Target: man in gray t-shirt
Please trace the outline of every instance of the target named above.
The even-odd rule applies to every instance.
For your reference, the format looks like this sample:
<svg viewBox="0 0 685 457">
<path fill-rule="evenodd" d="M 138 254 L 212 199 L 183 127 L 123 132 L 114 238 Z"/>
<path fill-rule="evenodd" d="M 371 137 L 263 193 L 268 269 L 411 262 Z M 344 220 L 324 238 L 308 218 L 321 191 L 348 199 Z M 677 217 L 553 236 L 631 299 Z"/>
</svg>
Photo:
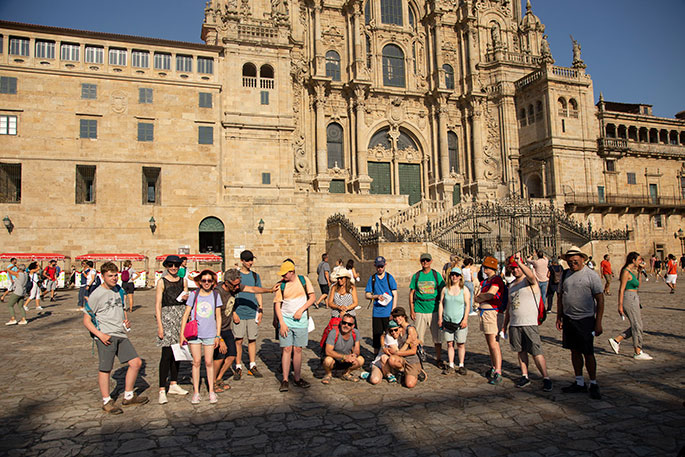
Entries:
<svg viewBox="0 0 685 457">
<path fill-rule="evenodd" d="M 563 388 L 561 392 L 568 393 L 588 392 L 583 377 L 583 364 L 585 364 L 590 380 L 590 397 L 594 399 L 601 399 L 598 385 L 596 381 L 596 360 L 594 354 L 594 337 L 601 335 L 604 306 L 603 286 L 598 275 L 584 264 L 588 257 L 575 246 L 568 250 L 564 257 L 570 268 L 564 271 L 558 293 L 556 327 L 563 332 L 562 337 L 563 347 L 571 350 L 571 357 L 576 379 L 575 383 Z"/>
<path fill-rule="evenodd" d="M 358 330 L 354 328 L 356 323 L 355 317 L 348 314 L 343 316 L 339 326 L 331 330 L 326 341 L 325 348 L 325 356 L 323 361 L 323 365 L 326 373 L 321 383 L 329 384 L 332 378 L 332 370 L 335 368 L 346 369 L 341 379 L 350 380 L 356 380 L 351 373 L 362 366 L 364 362 L 364 358 L 360 354 L 360 336 Z"/>
<path fill-rule="evenodd" d="M 322 256 L 322 260 L 317 268 L 317 273 L 318 281 L 322 294 L 328 294 L 331 281 L 330 276 L 331 270 L 330 266 L 328 262 L 328 256 L 326 252 Z"/>
<path fill-rule="evenodd" d="M 119 358 L 120 363 L 129 363 L 125 379 L 124 399 L 121 405 L 128 406 L 148 403 L 148 398 L 139 396 L 134 393 L 134 387 L 138 373 L 142 365 L 142 361 L 129 341 L 127 333 L 130 329 L 130 324 L 126 316 L 124 308 L 124 292 L 117 284 L 118 278 L 118 268 L 113 262 L 106 262 L 101 266 L 102 284 L 89 295 L 84 314 L 83 323 L 93 336 L 97 345 L 99 360 L 98 382 L 103 401 L 103 410 L 111 414 L 122 414 L 122 409 L 114 405 L 114 401 L 110 396 L 110 375 L 113 368 L 115 356 Z"/>
</svg>

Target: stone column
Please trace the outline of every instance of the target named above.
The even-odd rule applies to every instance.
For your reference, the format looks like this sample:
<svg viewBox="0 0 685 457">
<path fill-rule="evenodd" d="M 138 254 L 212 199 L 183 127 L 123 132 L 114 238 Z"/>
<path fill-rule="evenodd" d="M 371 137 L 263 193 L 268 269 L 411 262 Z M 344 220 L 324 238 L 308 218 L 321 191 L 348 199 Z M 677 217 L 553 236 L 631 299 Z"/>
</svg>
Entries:
<svg viewBox="0 0 685 457">
<path fill-rule="evenodd" d="M 317 174 L 317 178 L 320 190 L 327 189 L 328 185 L 325 179 L 320 179 L 326 174 L 328 169 L 326 143 L 326 136 L 325 115 L 324 111 L 325 103 L 325 87 L 324 82 L 318 82 L 315 86 L 315 105 L 316 127 L 316 152 Z"/>
<path fill-rule="evenodd" d="M 475 185 L 479 181 L 484 179 L 482 157 L 482 142 L 481 135 L 483 131 L 482 110 L 482 106 L 485 101 L 480 98 L 474 98 L 472 101 L 472 121 L 473 143 L 473 159 L 474 181 Z"/>
<path fill-rule="evenodd" d="M 442 14 L 436 13 L 434 20 L 434 31 L 435 41 L 434 46 L 435 60 L 436 64 L 435 73 L 437 76 L 437 82 L 436 87 L 440 88 L 444 88 L 444 72 L 442 68 L 442 63 L 443 61 L 441 49 L 442 37 L 441 24 L 441 20 Z"/>
<path fill-rule="evenodd" d="M 356 86 L 354 90 L 355 96 L 356 120 L 356 150 L 357 172 L 358 189 L 361 194 L 369 194 L 372 180 L 368 175 L 368 156 L 367 145 L 365 141 L 366 136 L 365 113 L 365 88 L 362 86 Z"/>
<path fill-rule="evenodd" d="M 352 6 L 353 10 L 353 26 L 354 58 L 354 74 L 356 79 L 364 76 L 362 70 L 365 64 L 364 62 L 363 45 L 364 41 L 360 29 L 360 18 L 362 14 L 363 3 L 361 1 L 356 3 Z"/>
<path fill-rule="evenodd" d="M 314 52 L 315 50 L 314 74 L 318 76 L 324 76 L 325 74 L 324 63 L 325 61 L 323 53 L 322 55 L 323 49 L 321 23 L 322 2 L 318 1 L 314 3 Z"/>
<path fill-rule="evenodd" d="M 439 104 L 437 108 L 438 120 L 439 144 L 440 177 L 444 182 L 450 173 L 449 164 L 449 155 L 447 139 L 447 113 L 446 98 L 441 97 L 438 102 Z"/>
</svg>

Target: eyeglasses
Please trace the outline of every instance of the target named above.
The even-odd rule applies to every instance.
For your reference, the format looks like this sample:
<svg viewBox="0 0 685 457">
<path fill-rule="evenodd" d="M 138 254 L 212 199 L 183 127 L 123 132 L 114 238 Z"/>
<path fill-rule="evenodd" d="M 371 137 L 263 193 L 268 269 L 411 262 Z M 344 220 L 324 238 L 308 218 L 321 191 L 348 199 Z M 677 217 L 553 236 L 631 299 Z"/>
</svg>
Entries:
<svg viewBox="0 0 685 457">
<path fill-rule="evenodd" d="M 214 282 L 214 280 L 212 279 L 201 279 L 200 282 L 203 283 L 208 283 L 210 284 Z"/>
<path fill-rule="evenodd" d="M 340 324 L 342 325 L 347 326 L 354 326 L 354 322 L 349 322 L 344 321 Z"/>
</svg>

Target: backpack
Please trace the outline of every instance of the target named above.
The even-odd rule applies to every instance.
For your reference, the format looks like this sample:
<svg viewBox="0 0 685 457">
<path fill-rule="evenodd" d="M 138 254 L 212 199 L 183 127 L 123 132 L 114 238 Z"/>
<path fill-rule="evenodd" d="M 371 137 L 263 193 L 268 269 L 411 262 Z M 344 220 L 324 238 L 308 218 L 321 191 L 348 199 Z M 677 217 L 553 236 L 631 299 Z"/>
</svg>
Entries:
<svg viewBox="0 0 685 457">
<path fill-rule="evenodd" d="M 339 331 L 339 326 L 336 326 L 335 329 L 336 335 L 335 337 L 333 346 L 335 346 L 337 343 L 340 332 Z M 356 334 L 355 330 L 357 329 L 354 329 L 351 331 L 352 335 L 353 343 L 356 343 Z"/>
<path fill-rule="evenodd" d="M 373 295 L 375 292 L 375 285 L 377 277 L 377 273 L 374 273 L 371 277 L 372 285 L 372 289 L 371 294 Z M 388 288 L 392 293 L 392 291 L 389 280 L 389 273 L 385 272 L 386 281 L 387 281 Z M 373 299 L 371 299 L 367 308 L 368 309 L 371 305 L 373 303 Z"/>
<path fill-rule="evenodd" d="M 84 309 L 88 314 L 90 316 L 91 322 L 95 327 L 95 328 L 99 330 L 99 325 L 96 316 L 94 312 L 90 307 L 87 300 L 84 303 Z M 119 287 L 118 291 L 121 298 L 123 309 L 125 309 L 125 301 L 124 297 L 125 293 L 121 287 Z M 89 331 L 91 338 L 95 339 L 97 337 L 91 332 Z"/>
<path fill-rule="evenodd" d="M 304 276 L 300 275 L 298 275 L 299 280 L 302 286 L 305 291 L 306 296 L 307 295 L 306 282 Z M 283 298 L 284 291 L 286 284 L 286 282 L 281 282 L 280 287 L 281 293 Z M 255 283 L 256 281 L 256 273 L 252 272 L 255 278 Z"/>
<path fill-rule="evenodd" d="M 437 293 L 435 300 L 436 307 L 438 304 L 440 299 L 441 293 L 440 295 L 441 288 L 439 287 L 439 283 L 438 274 L 434 269 L 430 269 L 433 274 L 436 285 Z M 422 270 L 418 270 L 413 276 L 411 282 L 410 280 L 410 284 L 413 283 L 418 287 L 418 277 Z"/>
<path fill-rule="evenodd" d="M 26 272 L 24 273 L 27 279 L 24 285 L 24 296 L 30 296 L 31 291 L 33 287 L 33 280 L 30 274 Z"/>
<path fill-rule="evenodd" d="M 559 284 L 561 281 L 562 276 L 563 272 L 563 268 L 561 266 L 557 265 L 553 265 L 549 267 L 552 271 L 551 280 L 552 278 L 552 284 Z"/>
<path fill-rule="evenodd" d="M 97 276 L 90 286 L 87 287 L 86 296 L 88 296 L 99 287 L 102 283 L 100 276 L 95 275 Z"/>
<path fill-rule="evenodd" d="M 124 282 L 128 282 L 130 279 L 130 273 L 129 269 L 123 269 L 120 276 L 121 276 L 121 281 Z"/>
</svg>

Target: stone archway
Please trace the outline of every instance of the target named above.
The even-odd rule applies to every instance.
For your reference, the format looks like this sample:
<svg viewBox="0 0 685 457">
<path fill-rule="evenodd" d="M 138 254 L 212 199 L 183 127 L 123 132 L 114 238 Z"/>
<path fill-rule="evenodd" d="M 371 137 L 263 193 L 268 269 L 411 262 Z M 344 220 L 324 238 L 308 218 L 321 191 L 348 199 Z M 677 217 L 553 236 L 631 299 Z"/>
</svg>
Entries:
<svg viewBox="0 0 685 457">
<path fill-rule="evenodd" d="M 222 270 L 224 269 L 225 257 L 225 228 L 223 222 L 219 219 L 210 215 L 200 222 L 198 230 L 199 234 L 199 253 L 207 253 L 220 254 L 222 257 Z"/>
</svg>

